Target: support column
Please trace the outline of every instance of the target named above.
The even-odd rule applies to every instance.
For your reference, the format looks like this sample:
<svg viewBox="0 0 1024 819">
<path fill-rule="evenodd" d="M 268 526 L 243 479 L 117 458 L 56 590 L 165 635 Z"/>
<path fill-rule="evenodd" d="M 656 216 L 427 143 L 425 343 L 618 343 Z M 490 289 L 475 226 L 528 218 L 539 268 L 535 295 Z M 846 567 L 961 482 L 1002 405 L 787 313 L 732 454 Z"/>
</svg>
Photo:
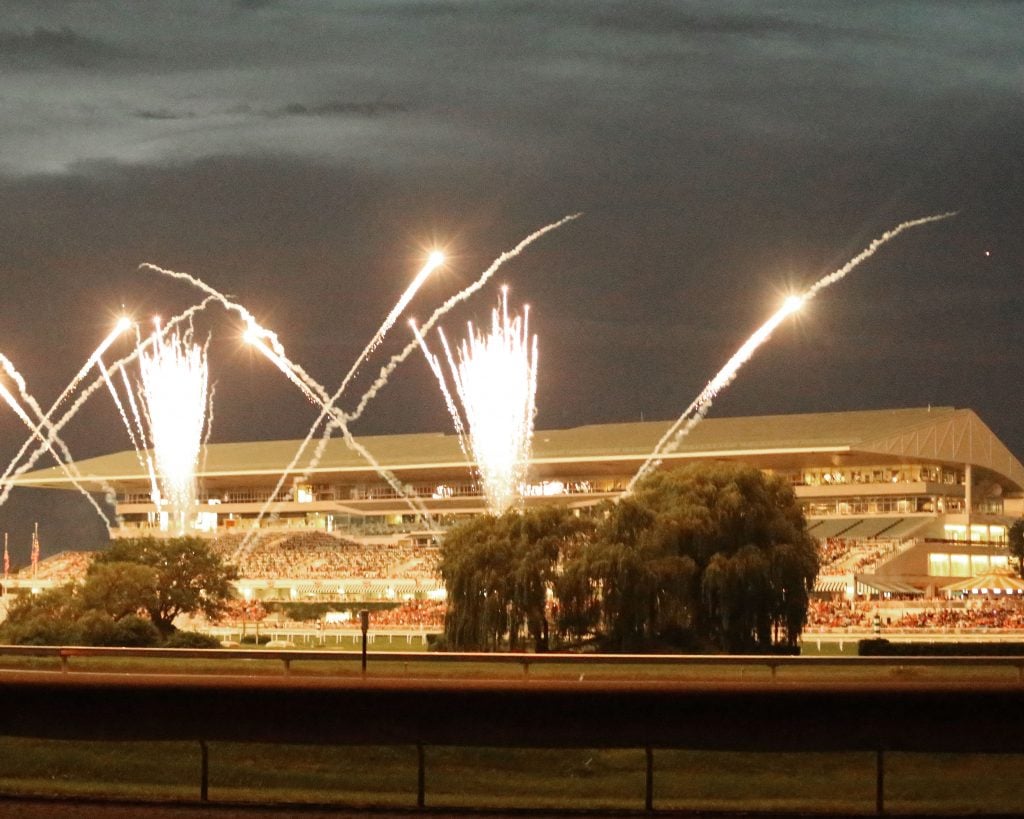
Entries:
<svg viewBox="0 0 1024 819">
<path fill-rule="evenodd" d="M 965 500 L 966 522 L 966 541 L 968 545 L 972 543 L 971 524 L 971 517 L 973 502 L 973 496 L 972 485 L 973 481 L 972 468 L 971 464 L 965 464 Z"/>
</svg>

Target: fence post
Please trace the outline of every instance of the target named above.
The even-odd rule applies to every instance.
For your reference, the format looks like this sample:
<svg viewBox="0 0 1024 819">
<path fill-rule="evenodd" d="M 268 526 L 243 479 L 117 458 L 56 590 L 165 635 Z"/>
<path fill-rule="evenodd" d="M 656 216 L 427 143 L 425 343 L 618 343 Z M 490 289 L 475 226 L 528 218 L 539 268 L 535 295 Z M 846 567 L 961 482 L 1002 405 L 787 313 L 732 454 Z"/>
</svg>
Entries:
<svg viewBox="0 0 1024 819">
<path fill-rule="evenodd" d="M 653 812 L 653 749 L 649 746 L 645 748 L 646 766 L 645 810 L 649 812 Z"/>
<path fill-rule="evenodd" d="M 199 742 L 201 753 L 201 770 L 200 793 L 200 801 L 204 802 L 208 801 L 208 748 L 205 740 L 200 739 Z"/>
<path fill-rule="evenodd" d="M 422 809 L 425 807 L 425 757 L 422 743 L 417 742 L 416 748 L 417 750 L 417 808 Z"/>
<path fill-rule="evenodd" d="M 885 814 L 884 805 L 884 752 L 883 748 L 879 747 L 876 752 L 876 814 L 881 815 Z"/>
</svg>

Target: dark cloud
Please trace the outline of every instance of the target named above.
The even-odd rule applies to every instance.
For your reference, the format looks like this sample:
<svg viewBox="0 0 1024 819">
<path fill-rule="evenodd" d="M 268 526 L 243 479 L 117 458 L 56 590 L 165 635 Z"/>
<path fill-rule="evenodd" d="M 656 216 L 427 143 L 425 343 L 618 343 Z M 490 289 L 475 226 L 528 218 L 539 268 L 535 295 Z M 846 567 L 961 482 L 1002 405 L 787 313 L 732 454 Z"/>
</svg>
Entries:
<svg viewBox="0 0 1024 819">
<path fill-rule="evenodd" d="M 275 115 L 300 116 L 377 116 L 382 114 L 401 113 L 409 110 L 406 104 L 388 102 L 384 100 L 368 101 L 350 101 L 334 100 L 328 102 L 312 104 L 308 104 L 293 102 L 270 114 Z"/>
<path fill-rule="evenodd" d="M 195 113 L 190 111 L 180 112 L 164 109 L 150 110 L 152 109 L 141 109 L 133 112 L 133 116 L 139 119 L 146 120 L 170 120 L 193 119 L 196 117 Z"/>
<path fill-rule="evenodd" d="M 78 68 L 94 68 L 124 61 L 129 55 L 125 50 L 101 39 L 82 35 L 68 27 L 52 28 L 38 27 L 29 32 L 0 31 L 0 64 L 17 68 L 36 68 L 47 65 Z"/>
<path fill-rule="evenodd" d="M 180 311 L 198 297 L 189 287 L 138 271 L 140 261 L 192 272 L 242 301 L 277 332 L 295 360 L 332 387 L 372 335 L 433 241 L 445 243 L 453 261 L 419 296 L 411 311 L 421 317 L 531 231 L 572 211 L 585 214 L 502 269 L 515 303 L 528 300 L 541 347 L 538 426 L 675 417 L 785 294 L 837 268 L 894 223 L 931 212 L 960 209 L 958 218 L 903 235 L 776 333 L 714 405 L 716 415 L 944 404 L 973 407 L 1017 453 L 1024 453 L 1020 283 L 1024 259 L 1024 117 L 1020 108 L 1019 71 L 1024 39 L 1013 3 L 812 3 L 487 3 L 369 1 L 318 4 L 23 4 L 5 24 L 24 65 L 37 28 L 114 51 L 145 56 L 124 70 L 77 72 L 51 56 L 0 78 L 6 116 L 0 120 L 0 278 L 0 349 L 22 369 L 40 400 L 56 395 L 98 342 L 121 304 L 139 316 Z M 213 334 L 212 363 L 218 383 L 214 441 L 302 436 L 312 418 L 308 402 L 286 381 L 237 345 L 237 322 L 213 310 L 198 325 Z M 356 428 L 362 434 L 448 429 L 445 407 L 422 360 L 405 364 Z M 68 444 L 80 458 L 128 446 L 110 403 L 97 396 L 67 429 Z M 486 317 L 497 292 L 491 289 L 460 308 L 445 325 L 451 332 Z M 0 459 L 23 438 L 16 418 L 0 414 Z M 354 390 L 364 389 L 381 362 L 365 365 Z M 29 520 L 9 503 L 0 522 Z"/>
</svg>

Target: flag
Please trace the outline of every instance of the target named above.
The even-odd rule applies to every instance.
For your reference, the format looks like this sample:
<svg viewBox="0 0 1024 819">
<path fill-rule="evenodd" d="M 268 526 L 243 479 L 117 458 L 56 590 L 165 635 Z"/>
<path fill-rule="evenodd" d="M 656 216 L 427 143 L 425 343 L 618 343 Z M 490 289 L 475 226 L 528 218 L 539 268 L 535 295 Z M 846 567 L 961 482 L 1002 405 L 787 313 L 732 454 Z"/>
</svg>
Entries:
<svg viewBox="0 0 1024 819">
<path fill-rule="evenodd" d="M 32 575 L 35 576 L 39 560 L 40 547 L 38 535 L 38 522 L 35 526 L 32 539 L 31 554 L 31 559 Z"/>
</svg>

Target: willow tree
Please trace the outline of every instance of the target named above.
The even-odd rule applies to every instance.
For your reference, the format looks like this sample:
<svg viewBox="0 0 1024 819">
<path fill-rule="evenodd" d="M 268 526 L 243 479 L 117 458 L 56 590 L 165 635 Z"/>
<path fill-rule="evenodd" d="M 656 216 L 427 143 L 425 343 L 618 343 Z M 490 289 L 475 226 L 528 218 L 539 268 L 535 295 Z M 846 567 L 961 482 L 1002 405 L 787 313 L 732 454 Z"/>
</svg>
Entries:
<svg viewBox="0 0 1024 819">
<path fill-rule="evenodd" d="M 637 650 L 661 642 L 697 642 L 729 651 L 764 651 L 776 644 L 794 645 L 805 623 L 809 594 L 818 570 L 817 550 L 791 488 L 781 479 L 748 466 L 711 463 L 656 473 L 640 483 L 632 496 L 606 508 L 594 538 L 567 561 L 556 585 L 560 603 L 559 629 L 571 637 L 593 636 L 610 650 Z"/>
<path fill-rule="evenodd" d="M 513 510 L 499 516 L 480 516 L 450 530 L 443 543 L 440 569 L 449 597 L 444 629 L 447 643 L 452 649 L 493 651 L 506 647 L 516 651 L 529 639 L 537 651 L 547 649 L 549 636 L 548 597 L 563 550 L 584 535 L 587 525 L 567 509 L 544 507 L 521 512 Z"/>
</svg>

